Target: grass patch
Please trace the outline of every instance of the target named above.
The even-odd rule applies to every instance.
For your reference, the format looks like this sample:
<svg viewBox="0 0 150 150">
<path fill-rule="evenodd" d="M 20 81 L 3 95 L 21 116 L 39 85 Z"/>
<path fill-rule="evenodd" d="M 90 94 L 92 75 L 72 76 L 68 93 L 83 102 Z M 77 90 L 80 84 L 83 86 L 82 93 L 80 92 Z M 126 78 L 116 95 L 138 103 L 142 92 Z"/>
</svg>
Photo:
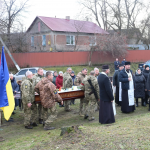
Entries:
<svg viewBox="0 0 150 150">
<path fill-rule="evenodd" d="M 72 111 L 70 112 L 65 112 L 64 109 L 57 106 L 58 114 L 58 119 L 51 124 L 57 129 L 47 131 L 43 130 L 43 126 L 38 124 L 38 127 L 34 127 L 34 129 L 30 130 L 25 129 L 23 125 L 23 112 L 17 109 L 16 114 L 12 116 L 14 118 L 14 122 L 12 123 L 5 122 L 3 117 L 3 122 L 2 131 L 0 131 L 0 138 L 1 136 L 6 140 L 0 143 L 0 149 L 6 150 L 9 149 L 18 150 L 18 149 L 22 150 L 31 149 L 49 149 L 53 150 L 57 149 L 62 150 L 67 149 L 65 150 L 72 149 L 83 149 L 90 150 L 92 149 L 97 150 L 102 149 L 106 150 L 111 149 L 111 150 L 130 149 L 150 149 L 149 139 L 150 133 L 149 134 L 150 127 L 149 125 L 150 121 L 148 107 L 142 107 L 139 101 L 139 106 L 134 113 L 127 114 L 123 114 L 120 109 L 120 107 L 116 107 L 117 110 L 116 121 L 113 125 L 109 126 L 99 124 L 98 120 L 99 115 L 96 111 L 94 115 L 95 120 L 91 122 L 84 119 L 78 115 L 79 104 L 79 100 L 75 100 L 75 105 L 71 105 Z M 79 129 L 83 132 L 79 133 L 72 132 L 68 134 L 61 137 L 60 135 L 61 131 L 61 127 L 66 126 L 72 126 L 75 125 L 80 125 Z"/>
</svg>

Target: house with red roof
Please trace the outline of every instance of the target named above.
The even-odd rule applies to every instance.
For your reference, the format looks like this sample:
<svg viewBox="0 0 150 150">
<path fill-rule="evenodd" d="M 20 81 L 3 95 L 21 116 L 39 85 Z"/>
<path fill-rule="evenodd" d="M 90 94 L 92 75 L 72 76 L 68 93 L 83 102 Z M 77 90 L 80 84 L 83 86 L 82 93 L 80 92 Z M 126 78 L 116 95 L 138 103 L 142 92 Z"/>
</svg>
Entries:
<svg viewBox="0 0 150 150">
<path fill-rule="evenodd" d="M 51 51 L 55 52 L 64 51 L 85 51 L 90 49 L 90 47 L 96 45 L 96 34 L 104 34 L 104 35 L 108 34 L 107 32 L 94 23 L 92 22 L 87 21 L 71 20 L 69 16 L 64 19 L 48 17 L 37 16 L 32 23 L 28 29 L 27 32 L 29 39 L 30 44 L 29 48 L 31 52 L 45 51 Z"/>
</svg>

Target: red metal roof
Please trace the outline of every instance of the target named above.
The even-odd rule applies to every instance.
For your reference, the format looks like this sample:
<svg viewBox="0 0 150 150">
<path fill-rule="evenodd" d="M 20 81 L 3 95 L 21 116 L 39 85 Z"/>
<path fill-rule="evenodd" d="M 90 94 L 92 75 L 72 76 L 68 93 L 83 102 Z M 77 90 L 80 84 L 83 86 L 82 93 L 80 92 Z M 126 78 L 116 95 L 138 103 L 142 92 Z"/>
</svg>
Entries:
<svg viewBox="0 0 150 150">
<path fill-rule="evenodd" d="M 56 31 L 70 32 L 74 32 L 91 33 L 108 34 L 110 34 L 104 30 L 94 23 L 92 22 L 87 21 L 83 21 L 68 19 L 70 20 L 66 19 L 54 18 L 50 17 L 46 17 L 38 16 L 38 18 L 44 22 L 51 30 Z"/>
</svg>

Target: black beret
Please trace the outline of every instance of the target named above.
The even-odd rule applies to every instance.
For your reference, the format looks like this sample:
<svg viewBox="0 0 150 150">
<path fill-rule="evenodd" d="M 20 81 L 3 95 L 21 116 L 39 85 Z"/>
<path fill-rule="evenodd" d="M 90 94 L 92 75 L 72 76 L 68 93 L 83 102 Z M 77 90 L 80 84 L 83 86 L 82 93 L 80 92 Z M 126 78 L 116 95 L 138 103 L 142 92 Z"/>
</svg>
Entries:
<svg viewBox="0 0 150 150">
<path fill-rule="evenodd" d="M 102 69 L 109 69 L 109 66 L 108 65 L 104 65 L 103 64 Z"/>
<path fill-rule="evenodd" d="M 125 65 L 130 65 L 132 63 L 128 62 L 125 62 Z"/>
</svg>

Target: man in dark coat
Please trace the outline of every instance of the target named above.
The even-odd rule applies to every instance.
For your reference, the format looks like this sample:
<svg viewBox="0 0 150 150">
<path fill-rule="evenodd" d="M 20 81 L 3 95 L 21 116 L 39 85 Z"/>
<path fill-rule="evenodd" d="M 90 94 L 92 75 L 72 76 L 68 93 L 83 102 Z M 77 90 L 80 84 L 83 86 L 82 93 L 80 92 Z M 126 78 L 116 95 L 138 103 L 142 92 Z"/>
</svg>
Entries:
<svg viewBox="0 0 150 150">
<path fill-rule="evenodd" d="M 11 83 L 14 96 L 16 96 L 14 95 L 18 92 L 19 88 L 19 87 L 14 77 L 13 78 L 13 74 L 9 74 L 10 79 Z M 15 99 L 15 106 L 16 108 L 19 104 L 19 100 L 17 99 Z M 15 114 L 14 110 L 12 114 Z M 11 120 L 12 119 L 8 120 L 11 121 Z"/>
<path fill-rule="evenodd" d="M 117 72 L 116 70 L 113 76 L 113 86 L 116 87 L 115 101 L 116 104 L 118 104 L 118 106 L 121 106 L 121 102 L 119 100 L 119 75 L 120 71 L 124 68 L 124 65 L 120 64 L 119 66 L 119 70 Z"/>
<path fill-rule="evenodd" d="M 134 78 L 132 72 L 132 70 L 130 70 L 130 62 L 125 62 L 125 67 L 119 74 L 119 82 L 121 82 L 122 94 L 122 98 L 121 111 L 124 113 L 134 112 L 135 108 L 134 101 Z"/>
<path fill-rule="evenodd" d="M 14 96 L 19 90 L 19 87 L 14 77 L 13 78 L 13 74 L 9 74 L 10 79 L 13 91 Z M 15 99 L 15 107 L 19 105 L 19 100 L 17 99 Z M 14 112 L 13 111 L 13 113 L 14 113 Z"/>
<path fill-rule="evenodd" d="M 124 58 L 121 64 L 124 66 L 126 61 L 126 59 Z"/>
<path fill-rule="evenodd" d="M 118 59 L 117 57 L 115 63 L 114 61 L 114 66 L 116 72 L 119 68 L 120 61 L 119 63 Z"/>
<path fill-rule="evenodd" d="M 135 86 L 135 89 L 134 96 L 136 99 L 136 107 L 138 107 L 138 98 L 141 98 L 142 102 L 142 106 L 146 106 L 146 104 L 144 100 L 145 98 L 145 93 L 146 85 L 146 81 L 144 76 L 141 72 L 141 71 L 140 67 L 139 70 L 138 68 L 135 74 L 135 84 L 134 82 Z"/>
<path fill-rule="evenodd" d="M 145 65 L 145 69 L 143 70 L 143 74 L 146 80 L 146 84 L 148 84 L 147 81 L 150 70 L 149 69 L 149 65 Z M 145 100 L 143 100 L 147 103 L 145 104 L 148 104 L 148 100 L 149 96 L 147 89 L 145 91 Z"/>
<path fill-rule="evenodd" d="M 98 82 L 100 90 L 100 101 L 99 118 L 99 122 L 102 124 L 114 123 L 115 121 L 113 109 L 112 103 L 114 99 L 112 89 L 111 83 L 107 75 L 109 74 L 110 70 L 109 71 L 109 66 L 105 65 L 102 68 L 103 73 L 102 71 L 101 73 L 98 77 Z"/>
<path fill-rule="evenodd" d="M 53 79 L 52 83 L 56 86 L 56 81 L 57 75 L 58 77 L 57 71 L 54 71 L 53 75 Z"/>
</svg>

